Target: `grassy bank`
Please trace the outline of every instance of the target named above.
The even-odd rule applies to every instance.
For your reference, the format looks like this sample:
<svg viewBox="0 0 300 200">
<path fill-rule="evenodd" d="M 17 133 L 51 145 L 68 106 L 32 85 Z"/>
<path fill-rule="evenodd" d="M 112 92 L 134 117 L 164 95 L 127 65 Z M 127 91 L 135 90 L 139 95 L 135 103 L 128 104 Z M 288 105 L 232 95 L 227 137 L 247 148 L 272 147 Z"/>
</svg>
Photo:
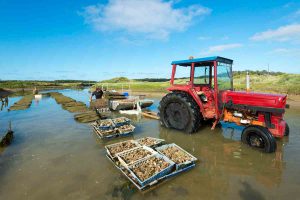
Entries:
<svg viewBox="0 0 300 200">
<path fill-rule="evenodd" d="M 32 81 L 9 80 L 0 80 L 0 88 L 2 88 L 14 90 L 24 89 L 24 90 L 28 89 L 32 89 L 36 87 L 40 90 L 53 89 L 73 88 L 78 88 L 92 85 L 96 83 L 95 81 L 73 80 L 64 80 L 46 81 L 42 81 L 38 80 Z"/>
<path fill-rule="evenodd" d="M 269 73 L 265 71 L 250 71 L 251 87 L 252 91 L 273 93 L 277 93 L 299 95 L 300 93 L 300 74 L 289 74 L 278 72 L 274 73 Z M 118 90 L 122 90 L 122 88 L 125 90 L 130 89 L 134 91 L 161 92 L 165 92 L 166 88 L 170 86 L 169 79 L 135 79 L 131 80 L 123 77 L 116 78 L 99 82 L 92 87 L 108 87 L 109 90 L 113 89 Z M 246 80 L 246 72 L 234 72 L 233 83 L 235 90 L 245 90 Z"/>
<path fill-rule="evenodd" d="M 255 74 L 254 75 L 250 75 L 251 81 L 251 89 L 254 91 L 266 92 L 277 93 L 291 94 L 298 95 L 300 94 L 300 74 L 286 74 L 282 73 L 284 74 L 273 74 L 275 75 L 269 74 L 263 74 L 259 75 Z M 238 90 L 240 90 L 244 89 L 246 84 L 245 75 L 241 74 L 238 74 L 234 76 L 234 88 Z"/>
</svg>

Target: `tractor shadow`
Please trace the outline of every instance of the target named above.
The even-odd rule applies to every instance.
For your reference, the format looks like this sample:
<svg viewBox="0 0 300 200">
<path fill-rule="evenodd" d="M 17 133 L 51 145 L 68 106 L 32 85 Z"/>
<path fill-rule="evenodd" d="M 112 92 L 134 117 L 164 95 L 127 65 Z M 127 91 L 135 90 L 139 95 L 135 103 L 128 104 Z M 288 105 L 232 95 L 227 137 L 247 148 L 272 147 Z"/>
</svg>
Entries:
<svg viewBox="0 0 300 200">
<path fill-rule="evenodd" d="M 248 182 L 241 182 L 241 183 L 243 187 L 243 189 L 239 191 L 239 196 L 240 194 L 241 199 L 246 200 L 254 200 L 252 199 L 259 200 L 263 200 L 265 199 L 261 193 L 253 188 L 251 186 Z"/>
</svg>

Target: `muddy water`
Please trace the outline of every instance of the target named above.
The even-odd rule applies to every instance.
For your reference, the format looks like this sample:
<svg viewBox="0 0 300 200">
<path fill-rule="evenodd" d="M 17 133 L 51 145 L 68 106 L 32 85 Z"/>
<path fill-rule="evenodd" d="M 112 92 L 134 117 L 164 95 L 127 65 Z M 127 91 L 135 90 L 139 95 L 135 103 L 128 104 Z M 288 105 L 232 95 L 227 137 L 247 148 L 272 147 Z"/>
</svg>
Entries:
<svg viewBox="0 0 300 200">
<path fill-rule="evenodd" d="M 75 122 L 72 114 L 64 110 L 51 98 L 45 98 L 38 102 L 34 102 L 29 110 L 21 111 L 14 111 L 8 112 L 4 110 L 0 112 L 0 130 L 5 129 L 7 122 L 11 119 L 15 133 L 13 144 L 0 153 L 0 199 L 6 200 L 23 199 L 121 199 L 239 199 L 297 199 L 300 195 L 300 133 L 300 109 L 289 109 L 286 114 L 286 118 L 290 126 L 291 132 L 289 137 L 278 141 L 278 151 L 273 154 L 265 154 L 253 150 L 236 141 L 240 134 L 239 130 L 234 131 L 230 128 L 218 128 L 212 132 L 208 126 L 203 126 L 198 133 L 190 135 L 160 127 L 158 121 L 146 119 L 132 118 L 137 128 L 134 136 L 125 139 L 149 136 L 162 138 L 170 143 L 174 142 L 193 154 L 200 160 L 195 168 L 166 182 L 150 192 L 142 193 L 136 189 L 125 179 L 105 156 L 104 146 L 121 139 L 106 142 L 98 140 L 88 125 Z M 65 90 L 64 94 L 73 98 L 87 102 L 87 90 L 81 91 Z M 18 100 L 18 96 L 10 100 L 10 104 Z"/>
</svg>

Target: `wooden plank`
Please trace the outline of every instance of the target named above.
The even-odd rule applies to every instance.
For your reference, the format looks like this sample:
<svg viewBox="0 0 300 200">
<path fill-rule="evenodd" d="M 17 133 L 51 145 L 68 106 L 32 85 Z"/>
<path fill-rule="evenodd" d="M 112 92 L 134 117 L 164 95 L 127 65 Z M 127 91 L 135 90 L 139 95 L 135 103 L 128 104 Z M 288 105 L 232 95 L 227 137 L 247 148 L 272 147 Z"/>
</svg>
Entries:
<svg viewBox="0 0 300 200">
<path fill-rule="evenodd" d="M 143 116 L 149 118 L 159 120 L 160 119 L 158 115 L 156 114 L 158 113 L 147 111 L 143 111 L 142 114 Z"/>
<path fill-rule="evenodd" d="M 0 147 L 5 147 L 9 145 L 9 143 L 10 145 L 13 138 L 13 131 L 8 131 L 1 137 L 0 142 Z"/>
</svg>

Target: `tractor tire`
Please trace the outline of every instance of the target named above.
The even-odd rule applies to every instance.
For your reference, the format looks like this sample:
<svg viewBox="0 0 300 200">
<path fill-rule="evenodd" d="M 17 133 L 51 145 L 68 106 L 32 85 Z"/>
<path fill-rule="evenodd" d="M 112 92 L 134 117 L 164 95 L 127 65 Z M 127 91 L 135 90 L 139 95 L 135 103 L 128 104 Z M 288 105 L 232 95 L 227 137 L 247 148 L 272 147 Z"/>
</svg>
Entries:
<svg viewBox="0 0 300 200">
<path fill-rule="evenodd" d="M 268 129 L 264 127 L 258 126 L 248 126 L 243 130 L 241 138 L 242 142 L 250 146 L 267 153 L 271 153 L 276 151 L 277 144 L 275 139 Z"/>
<path fill-rule="evenodd" d="M 289 126 L 286 122 L 286 128 L 285 129 L 284 136 L 289 136 L 290 131 Z"/>
<path fill-rule="evenodd" d="M 161 124 L 168 128 L 171 128 L 184 131 L 188 133 L 192 133 L 197 131 L 201 125 L 202 118 L 199 107 L 192 97 L 185 93 L 181 92 L 174 92 L 168 94 L 162 98 L 160 102 L 159 109 L 159 113 Z"/>
</svg>

